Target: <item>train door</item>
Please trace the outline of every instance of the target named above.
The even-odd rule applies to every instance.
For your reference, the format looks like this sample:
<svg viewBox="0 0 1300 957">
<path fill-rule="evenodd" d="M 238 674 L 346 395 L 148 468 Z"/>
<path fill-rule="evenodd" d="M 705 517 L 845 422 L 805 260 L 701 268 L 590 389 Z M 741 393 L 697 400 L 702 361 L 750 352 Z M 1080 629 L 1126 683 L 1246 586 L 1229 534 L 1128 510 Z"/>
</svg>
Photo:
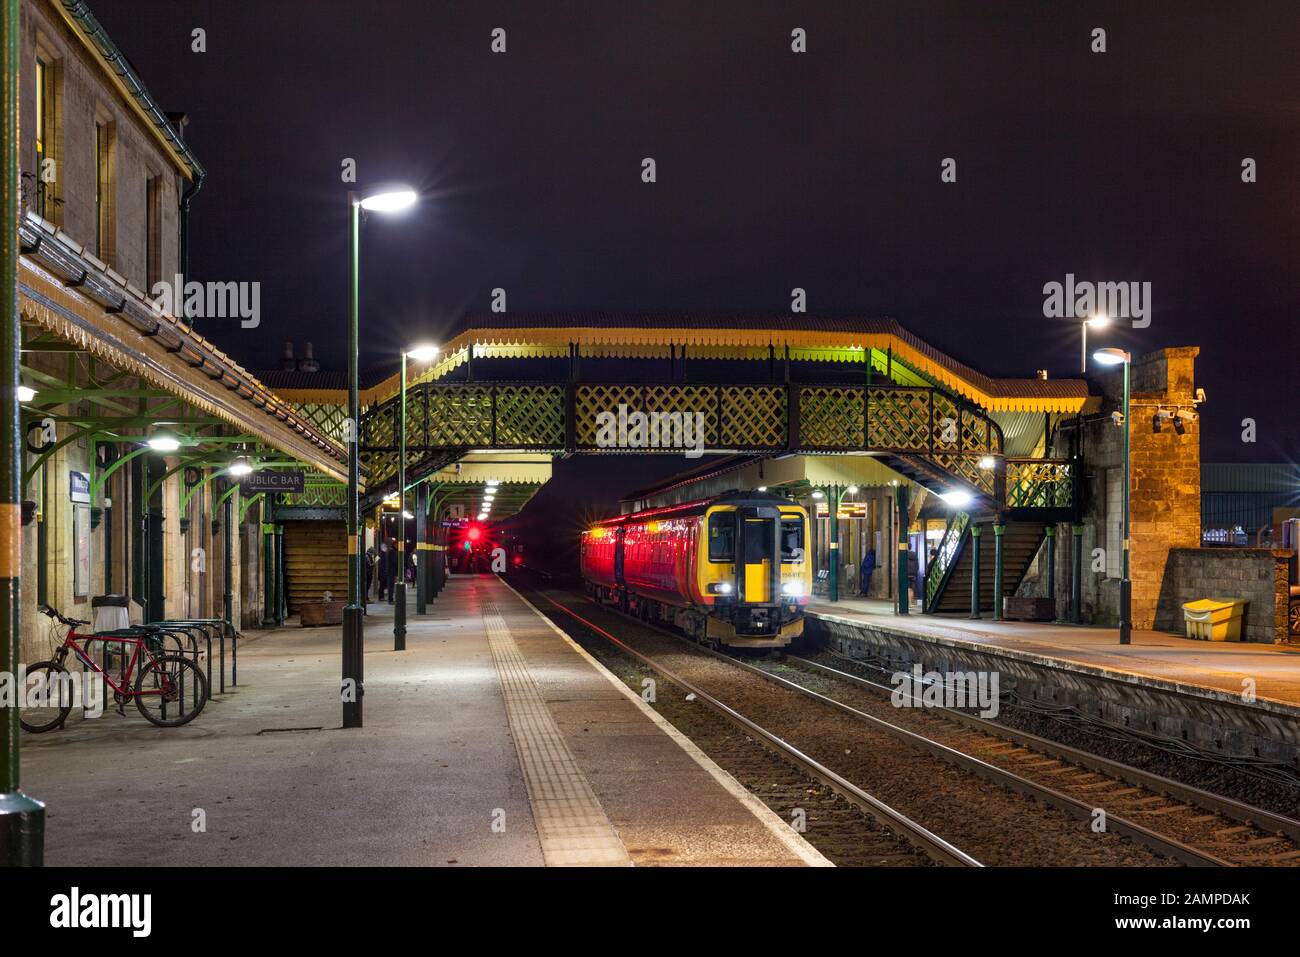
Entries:
<svg viewBox="0 0 1300 957">
<path fill-rule="evenodd" d="M 625 528 L 620 526 L 616 530 L 614 538 L 614 560 L 613 564 L 614 576 L 619 594 L 619 602 L 622 610 L 627 611 L 628 607 L 628 598 L 624 580 Z"/>
<path fill-rule="evenodd" d="M 772 603 L 778 600 L 780 568 L 777 558 L 779 545 L 779 509 L 759 507 L 737 509 L 738 530 L 736 563 L 740 600 L 749 603 Z"/>
</svg>

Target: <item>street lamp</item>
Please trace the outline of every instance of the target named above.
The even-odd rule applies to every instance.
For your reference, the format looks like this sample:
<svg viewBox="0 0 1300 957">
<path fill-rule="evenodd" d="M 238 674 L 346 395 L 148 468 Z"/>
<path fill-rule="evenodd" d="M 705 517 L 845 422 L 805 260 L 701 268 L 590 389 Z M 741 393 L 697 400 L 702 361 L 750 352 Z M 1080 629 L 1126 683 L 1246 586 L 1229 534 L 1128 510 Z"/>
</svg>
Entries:
<svg viewBox="0 0 1300 957">
<path fill-rule="evenodd" d="M 407 509 L 406 489 L 407 359 L 411 358 L 421 362 L 431 361 L 438 353 L 438 347 L 430 344 L 423 344 L 404 351 L 401 356 L 399 391 L 400 398 L 399 425 L 398 493 L 398 530 L 397 553 L 398 574 L 394 589 L 394 651 L 403 651 L 406 646 L 406 611 L 405 554 L 406 532 L 405 520 L 410 514 Z"/>
<path fill-rule="evenodd" d="M 1119 623 L 1119 643 L 1123 645 L 1131 644 L 1130 522 L 1130 436 L 1129 425 L 1130 403 L 1130 378 L 1131 354 L 1117 348 L 1107 348 L 1096 351 L 1093 357 L 1099 364 L 1107 366 L 1123 365 L 1123 397 L 1122 420 L 1119 424 L 1123 430 L 1123 482 L 1122 511 L 1123 515 Z"/>
<path fill-rule="evenodd" d="M 350 327 L 348 363 L 349 403 L 347 436 L 349 453 L 347 526 L 349 559 L 348 590 L 349 601 L 343 612 L 342 648 L 342 696 L 343 728 L 361 727 L 363 723 L 362 701 L 363 687 L 363 607 L 362 584 L 364 578 L 362 565 L 364 549 L 360 548 L 359 453 L 359 396 L 358 373 L 359 351 L 359 240 L 362 209 L 382 213 L 391 213 L 410 207 L 417 199 L 416 193 L 407 187 L 362 192 L 350 191 L 348 195 L 351 217 L 351 264 Z"/>
<path fill-rule="evenodd" d="M 1089 326 L 1096 328 L 1103 328 L 1109 325 L 1111 321 L 1108 315 L 1098 314 L 1083 320 L 1081 324 L 1082 338 L 1081 363 L 1081 374 L 1087 374 L 1087 335 Z"/>
</svg>

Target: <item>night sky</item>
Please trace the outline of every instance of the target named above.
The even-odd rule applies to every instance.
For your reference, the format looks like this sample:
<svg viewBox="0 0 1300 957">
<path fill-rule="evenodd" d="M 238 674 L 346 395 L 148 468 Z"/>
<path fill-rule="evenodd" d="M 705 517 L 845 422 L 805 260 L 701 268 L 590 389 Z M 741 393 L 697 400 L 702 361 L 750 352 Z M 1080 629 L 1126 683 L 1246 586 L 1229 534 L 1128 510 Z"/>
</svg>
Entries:
<svg viewBox="0 0 1300 957">
<path fill-rule="evenodd" d="M 1295 4 L 1153 3 L 539 3 L 258 0 L 92 0 L 91 6 L 165 109 L 190 114 L 189 141 L 211 175 L 193 204 L 193 278 L 262 281 L 262 327 L 244 331 L 232 320 L 200 328 L 250 368 L 274 367 L 284 339 L 312 340 L 325 367 L 345 366 L 348 234 L 342 159 L 356 158 L 361 182 L 408 180 L 426 199 L 404 219 L 371 219 L 363 236 L 363 367 L 387 362 L 405 342 L 441 337 L 465 311 L 486 312 L 492 287 L 506 288 L 510 310 L 787 311 L 792 286 L 807 289 L 810 311 L 887 315 L 956 357 L 992 375 L 1078 374 L 1078 327 L 1043 317 L 1043 283 L 1064 278 L 1152 282 L 1151 327 L 1102 337 L 1140 352 L 1169 345 L 1200 345 L 1204 460 L 1300 460 L 1300 280 L 1300 17 Z M 1242 418 L 1258 420 L 1258 444 L 1240 442 Z M 789 51 L 793 28 L 807 30 L 808 54 Z M 1107 53 L 1090 53 L 1092 28 L 1106 28 Z M 656 158 L 658 183 L 641 183 L 642 158 Z M 507 29 L 507 53 L 490 52 L 492 28 Z M 957 159 L 957 183 L 939 182 L 944 157 Z M 1241 182 L 1242 158 L 1258 161 L 1258 183 Z M 193 28 L 206 29 L 207 53 L 190 52 Z"/>
</svg>

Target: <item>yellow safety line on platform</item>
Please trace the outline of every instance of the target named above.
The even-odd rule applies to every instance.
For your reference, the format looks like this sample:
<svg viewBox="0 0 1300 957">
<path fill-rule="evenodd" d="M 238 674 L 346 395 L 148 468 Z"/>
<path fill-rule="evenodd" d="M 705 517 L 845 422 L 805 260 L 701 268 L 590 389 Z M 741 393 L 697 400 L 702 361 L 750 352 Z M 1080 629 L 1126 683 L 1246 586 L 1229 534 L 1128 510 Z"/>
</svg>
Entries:
<svg viewBox="0 0 1300 957">
<path fill-rule="evenodd" d="M 568 748 L 505 621 L 494 604 L 479 587 L 475 590 L 489 646 L 501 683 L 508 718 L 528 792 L 545 862 L 549 866 L 631 866 L 631 859 Z"/>
</svg>

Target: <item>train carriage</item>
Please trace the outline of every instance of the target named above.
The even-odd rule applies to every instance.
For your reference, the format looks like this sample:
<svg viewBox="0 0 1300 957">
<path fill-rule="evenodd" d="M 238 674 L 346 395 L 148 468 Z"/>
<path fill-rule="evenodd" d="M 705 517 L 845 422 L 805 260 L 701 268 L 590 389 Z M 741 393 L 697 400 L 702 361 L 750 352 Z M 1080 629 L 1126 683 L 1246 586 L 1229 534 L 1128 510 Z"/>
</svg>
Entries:
<svg viewBox="0 0 1300 957">
<path fill-rule="evenodd" d="M 619 516 L 596 524 L 581 535 L 581 569 L 589 596 L 651 621 L 672 624 L 698 640 L 731 647 L 772 648 L 787 646 L 803 632 L 803 610 L 811 590 L 811 564 L 805 554 L 809 520 L 805 508 L 780 496 L 756 492 L 733 492 L 703 500 Z"/>
</svg>

